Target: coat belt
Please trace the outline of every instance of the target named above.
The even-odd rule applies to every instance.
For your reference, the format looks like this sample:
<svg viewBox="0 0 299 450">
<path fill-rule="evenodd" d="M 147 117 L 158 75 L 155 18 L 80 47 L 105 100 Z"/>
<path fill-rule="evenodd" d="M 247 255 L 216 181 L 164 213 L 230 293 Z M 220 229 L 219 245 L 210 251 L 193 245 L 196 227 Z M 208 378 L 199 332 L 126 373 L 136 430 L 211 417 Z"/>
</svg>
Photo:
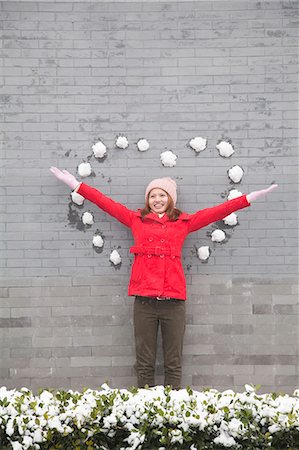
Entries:
<svg viewBox="0 0 299 450">
<path fill-rule="evenodd" d="M 178 257 L 180 256 L 180 252 L 176 250 L 171 250 L 170 248 L 154 247 L 133 246 L 130 249 L 130 253 L 139 254 L 151 255 L 160 256 L 162 255 L 167 256 L 173 256 Z"/>
</svg>

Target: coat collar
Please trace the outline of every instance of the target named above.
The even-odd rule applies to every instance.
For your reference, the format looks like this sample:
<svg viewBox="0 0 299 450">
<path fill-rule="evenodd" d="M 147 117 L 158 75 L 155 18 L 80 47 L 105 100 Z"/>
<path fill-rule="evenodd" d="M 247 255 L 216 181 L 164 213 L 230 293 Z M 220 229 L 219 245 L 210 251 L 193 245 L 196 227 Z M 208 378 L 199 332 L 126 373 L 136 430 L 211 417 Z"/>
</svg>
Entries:
<svg viewBox="0 0 299 450">
<path fill-rule="evenodd" d="M 164 216 L 160 218 L 159 217 L 157 214 L 153 213 L 150 213 L 145 216 L 147 220 L 148 219 L 153 220 L 159 223 L 163 223 L 169 221 L 171 221 L 170 220 L 167 215 L 168 214 L 164 214 Z M 190 218 L 189 214 L 183 212 L 179 217 L 178 220 L 190 220 Z M 137 217 L 142 217 L 141 215 L 141 211 L 139 208 L 135 213 Z"/>
</svg>

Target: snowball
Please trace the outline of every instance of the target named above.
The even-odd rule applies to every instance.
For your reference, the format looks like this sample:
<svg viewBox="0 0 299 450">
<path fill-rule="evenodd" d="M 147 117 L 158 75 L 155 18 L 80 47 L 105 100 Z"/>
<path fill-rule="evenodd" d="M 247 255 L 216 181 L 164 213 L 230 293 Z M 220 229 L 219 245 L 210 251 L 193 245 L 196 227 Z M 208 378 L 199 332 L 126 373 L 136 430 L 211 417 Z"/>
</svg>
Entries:
<svg viewBox="0 0 299 450">
<path fill-rule="evenodd" d="M 102 237 L 99 235 L 95 235 L 93 236 L 93 240 L 92 242 L 95 247 L 103 247 L 104 242 Z"/>
<path fill-rule="evenodd" d="M 83 217 L 82 215 L 82 220 L 85 225 L 92 225 L 94 223 L 94 219 L 92 214 L 88 212 L 84 212 Z"/>
<path fill-rule="evenodd" d="M 84 201 L 84 197 L 79 194 L 76 192 L 72 192 L 71 195 L 72 200 L 75 204 L 80 205 L 82 205 Z"/>
<path fill-rule="evenodd" d="M 161 159 L 162 165 L 166 167 L 172 167 L 176 165 L 176 161 L 177 157 L 172 151 L 166 151 L 162 153 L 161 153 L 160 157 Z"/>
<path fill-rule="evenodd" d="M 81 163 L 78 167 L 78 174 L 82 177 L 86 177 L 90 175 L 92 170 L 91 167 L 90 163 Z"/>
<path fill-rule="evenodd" d="M 205 150 L 205 149 L 207 145 L 207 139 L 200 137 L 196 137 L 192 139 L 191 139 L 189 143 L 190 147 L 197 152 L 201 152 L 201 151 Z"/>
<path fill-rule="evenodd" d="M 119 148 L 125 149 L 127 148 L 129 144 L 127 138 L 124 136 L 118 136 L 117 140 L 116 141 L 116 146 Z"/>
<path fill-rule="evenodd" d="M 228 174 L 229 178 L 235 183 L 239 183 L 241 181 L 243 174 L 244 173 L 242 168 L 240 166 L 236 165 L 229 169 Z"/>
<path fill-rule="evenodd" d="M 238 222 L 237 215 L 234 213 L 229 214 L 231 215 L 226 216 L 223 220 L 226 225 L 233 226 L 237 224 Z"/>
<path fill-rule="evenodd" d="M 224 231 L 217 229 L 218 230 L 214 230 L 211 235 L 211 240 L 215 242 L 220 242 L 224 240 L 226 236 Z"/>
<path fill-rule="evenodd" d="M 243 195 L 242 192 L 241 192 L 236 189 L 232 189 L 232 191 L 231 189 L 227 198 L 229 200 L 231 200 L 235 198 L 239 197 Z"/>
<path fill-rule="evenodd" d="M 107 151 L 106 150 L 106 146 L 102 143 L 104 142 L 100 141 L 98 142 L 92 146 L 92 149 L 95 157 L 98 158 L 102 158 L 106 155 Z"/>
<path fill-rule="evenodd" d="M 216 145 L 217 150 L 218 149 L 220 156 L 226 157 L 230 157 L 234 152 L 234 150 L 232 146 L 229 142 L 225 141 L 222 141 Z"/>
<path fill-rule="evenodd" d="M 109 260 L 115 265 L 117 265 L 121 263 L 121 257 L 118 252 L 117 250 L 113 250 L 111 254 L 110 253 L 110 258 Z"/>
<path fill-rule="evenodd" d="M 207 260 L 209 258 L 210 254 L 209 246 L 203 246 L 199 248 L 198 248 L 197 252 L 198 258 L 202 260 Z"/>
<path fill-rule="evenodd" d="M 145 139 L 140 139 L 137 143 L 138 150 L 141 151 L 147 151 L 149 148 L 149 144 L 147 140 Z"/>
</svg>

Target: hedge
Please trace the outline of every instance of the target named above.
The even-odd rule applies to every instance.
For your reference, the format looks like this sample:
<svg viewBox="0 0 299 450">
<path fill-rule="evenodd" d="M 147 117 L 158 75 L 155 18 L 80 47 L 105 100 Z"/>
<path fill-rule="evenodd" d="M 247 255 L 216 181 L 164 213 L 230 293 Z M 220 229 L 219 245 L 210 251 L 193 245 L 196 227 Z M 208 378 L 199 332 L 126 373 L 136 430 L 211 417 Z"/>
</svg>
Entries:
<svg viewBox="0 0 299 450">
<path fill-rule="evenodd" d="M 81 392 L 44 390 L 35 395 L 25 387 L 19 390 L 9 390 L 5 387 L 0 388 L 0 450 L 52 450 L 56 449 L 89 450 L 97 449 L 102 450 L 201 450 L 240 449 L 257 450 L 270 448 L 279 450 L 286 449 L 299 450 L 299 388 L 291 396 L 279 393 L 259 394 L 254 386 L 245 385 L 245 392 L 237 393 L 231 390 L 220 392 L 214 389 L 195 391 L 189 387 L 179 390 L 173 390 L 169 387 L 158 386 L 146 389 L 113 389 L 104 383 L 99 390 L 86 389 Z"/>
</svg>

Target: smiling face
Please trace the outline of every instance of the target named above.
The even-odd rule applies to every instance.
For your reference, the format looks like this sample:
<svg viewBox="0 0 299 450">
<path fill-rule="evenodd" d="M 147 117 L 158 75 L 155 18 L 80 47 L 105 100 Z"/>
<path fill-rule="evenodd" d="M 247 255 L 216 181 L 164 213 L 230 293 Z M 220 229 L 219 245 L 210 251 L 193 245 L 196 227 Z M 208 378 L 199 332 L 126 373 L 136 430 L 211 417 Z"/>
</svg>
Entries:
<svg viewBox="0 0 299 450">
<path fill-rule="evenodd" d="M 155 188 L 150 191 L 148 198 L 148 202 L 150 210 L 155 213 L 158 214 L 164 213 L 167 209 L 169 204 L 169 197 L 167 193 L 163 190 L 159 188 Z"/>
</svg>

